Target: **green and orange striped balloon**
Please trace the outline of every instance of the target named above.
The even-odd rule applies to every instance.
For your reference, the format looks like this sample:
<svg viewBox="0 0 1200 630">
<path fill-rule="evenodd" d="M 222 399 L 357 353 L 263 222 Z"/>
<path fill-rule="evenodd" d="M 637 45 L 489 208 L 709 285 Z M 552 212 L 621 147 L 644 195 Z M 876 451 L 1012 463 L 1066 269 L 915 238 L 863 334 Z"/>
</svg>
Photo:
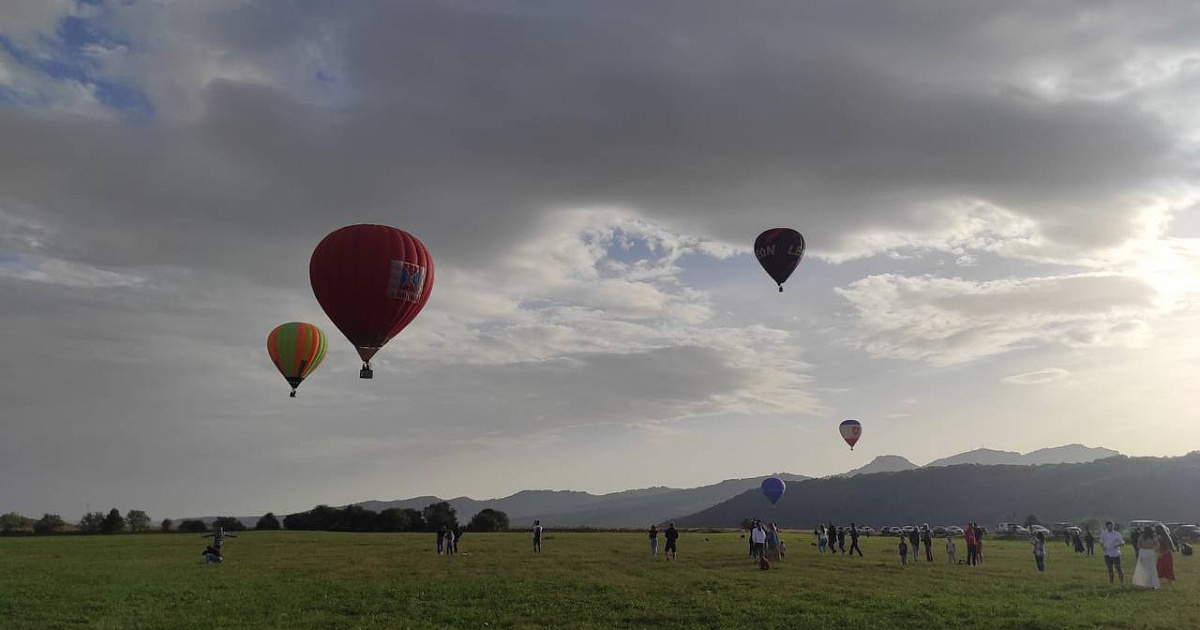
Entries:
<svg viewBox="0 0 1200 630">
<path fill-rule="evenodd" d="M 288 322 L 277 327 L 268 335 L 267 350 L 276 367 L 292 387 L 291 397 L 295 397 L 297 386 L 317 368 L 324 358 L 327 350 L 327 337 L 316 325 L 299 322 Z"/>
</svg>

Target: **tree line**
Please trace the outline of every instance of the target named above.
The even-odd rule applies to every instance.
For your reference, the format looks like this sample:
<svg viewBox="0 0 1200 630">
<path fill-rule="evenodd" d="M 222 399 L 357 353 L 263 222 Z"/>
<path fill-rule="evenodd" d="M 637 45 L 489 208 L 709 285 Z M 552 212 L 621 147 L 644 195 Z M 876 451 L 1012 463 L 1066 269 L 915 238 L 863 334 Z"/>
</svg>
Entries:
<svg viewBox="0 0 1200 630">
<path fill-rule="evenodd" d="M 281 520 L 273 513 L 269 512 L 257 520 L 254 530 L 263 531 L 279 530 L 367 532 L 432 532 L 447 528 L 462 532 L 455 509 L 446 502 L 435 502 L 420 510 L 394 508 L 376 512 L 354 505 L 341 508 L 319 505 L 310 510 L 287 515 Z M 70 534 L 103 535 L 157 532 L 203 533 L 211 529 L 200 519 L 187 519 L 176 523 L 170 519 L 163 519 L 155 530 L 147 513 L 141 510 L 129 510 L 124 515 L 114 507 L 108 512 L 88 512 L 74 525 L 67 523 L 60 515 L 47 513 L 37 520 L 12 512 L 0 515 L 0 535 L 47 535 Z M 509 527 L 509 519 L 503 511 L 484 509 L 472 517 L 464 530 L 478 532 L 506 531 Z M 210 528 L 230 531 L 243 531 L 249 529 L 240 519 L 229 515 L 214 519 Z"/>
</svg>

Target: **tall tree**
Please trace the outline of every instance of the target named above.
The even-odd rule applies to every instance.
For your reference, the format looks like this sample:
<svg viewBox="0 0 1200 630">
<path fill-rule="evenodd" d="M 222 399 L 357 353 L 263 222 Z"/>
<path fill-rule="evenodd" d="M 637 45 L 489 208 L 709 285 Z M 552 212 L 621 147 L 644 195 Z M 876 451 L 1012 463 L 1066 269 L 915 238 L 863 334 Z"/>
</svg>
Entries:
<svg viewBox="0 0 1200 630">
<path fill-rule="evenodd" d="M 104 519 L 102 525 L 102 533 L 109 534 L 114 534 L 119 533 L 125 529 L 126 523 L 119 510 L 113 508 Z"/>
<path fill-rule="evenodd" d="M 255 528 L 257 530 L 265 530 L 269 531 L 281 529 L 281 525 L 278 519 L 272 512 L 268 512 L 257 521 Z"/>
<path fill-rule="evenodd" d="M 33 527 L 33 521 L 15 512 L 10 512 L 0 516 L 0 533 L 7 534 L 13 534 L 20 531 L 32 531 Z"/>
<path fill-rule="evenodd" d="M 428 530 L 433 531 L 443 527 L 457 529 L 458 525 L 455 509 L 447 502 L 443 501 L 430 504 L 423 509 L 422 514 Z"/>
<path fill-rule="evenodd" d="M 59 515 L 46 513 L 34 525 L 34 532 L 38 534 L 48 534 L 61 533 L 65 528 L 65 523 Z"/>
<path fill-rule="evenodd" d="M 242 531 L 246 529 L 246 527 L 238 518 L 230 516 L 223 516 L 215 519 L 212 525 L 213 529 L 223 529 L 227 531 Z"/>
<path fill-rule="evenodd" d="M 81 517 L 78 527 L 81 532 L 87 534 L 98 534 L 103 533 L 105 517 L 102 512 L 90 512 Z"/>
<path fill-rule="evenodd" d="M 493 509 L 487 508 L 482 510 L 472 517 L 469 527 L 470 531 L 481 532 L 495 532 L 506 531 L 509 527 L 509 519 L 506 513 Z"/>
<path fill-rule="evenodd" d="M 161 523 L 160 527 L 161 531 L 165 533 L 171 531 L 174 524 L 171 518 L 165 518 Z"/>
<path fill-rule="evenodd" d="M 125 517 L 130 531 L 136 533 L 150 531 L 151 520 L 147 513 L 141 510 L 129 510 Z"/>
<path fill-rule="evenodd" d="M 202 520 L 184 520 L 179 523 L 178 531 L 186 533 L 202 533 L 207 531 L 208 529 Z"/>
</svg>

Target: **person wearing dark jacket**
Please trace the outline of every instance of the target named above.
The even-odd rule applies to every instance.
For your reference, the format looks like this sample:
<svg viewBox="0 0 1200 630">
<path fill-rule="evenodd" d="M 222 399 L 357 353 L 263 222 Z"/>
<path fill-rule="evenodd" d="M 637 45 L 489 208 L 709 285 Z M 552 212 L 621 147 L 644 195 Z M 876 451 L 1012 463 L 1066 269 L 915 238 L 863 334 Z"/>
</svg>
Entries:
<svg viewBox="0 0 1200 630">
<path fill-rule="evenodd" d="M 664 533 L 664 537 L 666 541 L 664 553 L 667 560 L 674 560 L 677 556 L 677 542 L 679 535 L 672 521 Z"/>
<path fill-rule="evenodd" d="M 925 546 L 925 550 L 927 562 L 933 562 L 932 543 L 932 531 L 927 523 L 922 530 L 922 541 Z"/>
<path fill-rule="evenodd" d="M 852 522 L 850 527 L 851 547 L 849 552 L 852 556 L 856 550 L 861 558 L 863 555 L 858 543 L 859 536 L 859 532 L 856 527 L 855 523 Z"/>
<path fill-rule="evenodd" d="M 920 547 L 920 531 L 915 527 L 909 534 L 910 551 L 915 563 L 917 560 Z"/>
<path fill-rule="evenodd" d="M 838 541 L 839 549 L 842 554 L 846 554 L 845 543 L 846 533 L 846 528 L 839 528 L 838 533 Z"/>
<path fill-rule="evenodd" d="M 440 526 L 437 531 L 436 536 L 436 542 L 437 552 L 440 556 L 443 553 L 445 537 L 446 537 L 446 529 L 444 526 Z"/>
<path fill-rule="evenodd" d="M 1086 550 L 1086 555 L 1094 555 L 1094 550 L 1095 538 L 1089 528 L 1085 530 L 1084 539 L 1085 546 Z"/>
</svg>

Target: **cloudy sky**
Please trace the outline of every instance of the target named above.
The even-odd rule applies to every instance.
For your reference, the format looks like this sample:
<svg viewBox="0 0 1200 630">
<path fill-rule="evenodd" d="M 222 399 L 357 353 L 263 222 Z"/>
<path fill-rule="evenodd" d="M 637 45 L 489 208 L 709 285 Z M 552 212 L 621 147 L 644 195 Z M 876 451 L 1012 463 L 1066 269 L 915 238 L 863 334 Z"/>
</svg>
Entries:
<svg viewBox="0 0 1200 630">
<path fill-rule="evenodd" d="M 981 446 L 1024 451 L 1076 441 L 1143 455 L 1177 455 L 1200 447 L 1200 8 L 1178 2 L 579 2 L 547 1 L 325 2 L 5 0 L 0 12 L 0 509 L 77 518 L 86 508 L 142 508 L 156 517 L 276 511 L 421 494 L 501 496 L 526 487 L 607 491 L 661 484 L 687 486 L 778 471 L 816 475 L 844 471 L 887 453 L 924 461 Z M 376 379 L 358 380 L 356 356 L 313 299 L 307 275 L 311 249 L 327 232 L 360 221 L 395 225 L 423 239 L 437 263 L 437 281 L 426 310 L 376 358 Z M 311 321 L 331 332 L 330 356 L 294 399 L 265 354 L 265 336 L 277 323 Z M 781 295 L 748 250 L 756 234 L 770 226 L 794 226 L 808 238 L 808 255 Z M 850 453 L 835 431 L 845 417 L 863 421 L 866 436 Z"/>
</svg>

